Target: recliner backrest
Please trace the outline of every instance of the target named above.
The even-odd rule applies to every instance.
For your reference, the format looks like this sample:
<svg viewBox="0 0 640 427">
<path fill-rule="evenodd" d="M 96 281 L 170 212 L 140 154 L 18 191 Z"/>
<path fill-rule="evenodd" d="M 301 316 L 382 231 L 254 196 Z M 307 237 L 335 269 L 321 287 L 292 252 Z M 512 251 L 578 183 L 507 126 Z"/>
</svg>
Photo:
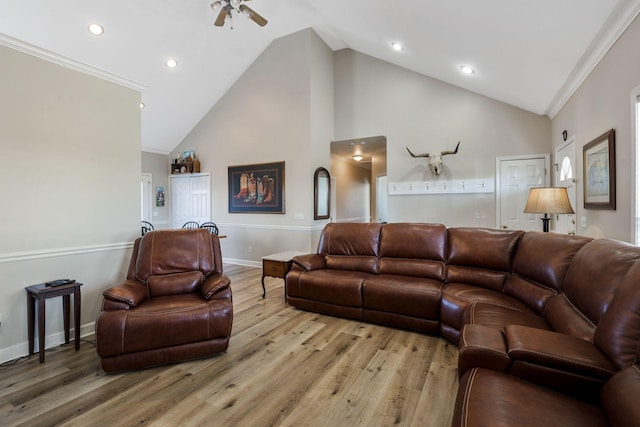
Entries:
<svg viewBox="0 0 640 427">
<path fill-rule="evenodd" d="M 394 223 L 383 225 L 381 231 L 379 261 L 380 265 L 379 274 L 391 274 L 422 277 L 444 281 L 447 231 L 445 226 L 441 224 L 409 223 Z"/>
<path fill-rule="evenodd" d="M 318 246 L 318 253 L 325 256 L 327 268 L 331 269 L 352 270 L 374 273 L 378 273 L 378 258 L 381 224 L 357 223 L 332 223 L 326 225 L 321 235 Z"/>
<path fill-rule="evenodd" d="M 523 231 L 500 230 L 480 228 L 448 228 L 448 238 L 447 283 L 459 282 L 491 289 L 500 292 L 503 288 L 512 268 L 512 262 Z"/>
<path fill-rule="evenodd" d="M 196 291 L 202 282 L 202 280 L 216 270 L 216 259 L 211 234 L 206 229 L 195 229 L 193 230 L 159 230 L 147 233 L 140 239 L 136 262 L 136 279 L 148 285 L 150 296 L 156 296 L 192 292 Z"/>
<path fill-rule="evenodd" d="M 587 243 L 576 254 L 568 269 L 562 289 L 563 293 L 551 298 L 545 308 L 544 315 L 547 321 L 555 331 L 575 336 L 593 342 L 596 327 L 609 306 L 617 289 L 621 284 L 630 268 L 640 257 L 640 248 L 627 243 L 609 239 L 600 239 Z"/>
<path fill-rule="evenodd" d="M 513 264 L 512 274 L 508 279 L 504 289 L 504 293 L 514 297 L 525 303 L 537 313 L 541 315 L 546 304 L 550 298 L 560 292 L 568 269 L 577 251 L 593 239 L 585 237 L 564 235 L 545 232 L 526 232 L 519 241 Z"/>
</svg>

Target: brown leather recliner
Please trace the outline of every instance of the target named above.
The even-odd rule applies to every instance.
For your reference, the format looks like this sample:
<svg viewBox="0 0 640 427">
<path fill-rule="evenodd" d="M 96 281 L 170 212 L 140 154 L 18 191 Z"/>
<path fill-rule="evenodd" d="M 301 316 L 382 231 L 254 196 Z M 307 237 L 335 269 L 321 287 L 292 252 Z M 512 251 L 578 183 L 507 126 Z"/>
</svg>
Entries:
<svg viewBox="0 0 640 427">
<path fill-rule="evenodd" d="M 96 347 L 104 370 L 108 372 L 135 369 L 208 356 L 227 350 L 232 326 L 233 311 L 230 279 L 223 274 L 221 250 L 218 237 L 203 229 L 190 230 L 162 230 L 149 232 L 135 242 L 126 281 L 104 291 L 102 311 L 96 323 Z"/>
</svg>

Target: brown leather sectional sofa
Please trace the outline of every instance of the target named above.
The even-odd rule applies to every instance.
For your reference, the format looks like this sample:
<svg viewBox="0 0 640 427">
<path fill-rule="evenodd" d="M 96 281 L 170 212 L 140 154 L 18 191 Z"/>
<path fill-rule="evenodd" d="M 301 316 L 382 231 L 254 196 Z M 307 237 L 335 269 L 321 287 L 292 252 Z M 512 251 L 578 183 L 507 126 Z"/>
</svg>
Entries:
<svg viewBox="0 0 640 427">
<path fill-rule="evenodd" d="M 470 228 L 448 228 L 439 224 L 328 224 L 321 234 L 317 253 L 296 257 L 286 280 L 286 294 L 289 304 L 303 309 L 441 335 L 458 344 L 460 349 L 458 368 L 461 379 L 454 421 L 454 426 L 495 425 L 640 425 L 640 408 L 631 397 L 640 393 L 640 371 L 636 361 L 640 339 L 640 248 L 619 241 L 544 233 Z M 568 413 L 554 422 L 555 413 Z"/>
</svg>

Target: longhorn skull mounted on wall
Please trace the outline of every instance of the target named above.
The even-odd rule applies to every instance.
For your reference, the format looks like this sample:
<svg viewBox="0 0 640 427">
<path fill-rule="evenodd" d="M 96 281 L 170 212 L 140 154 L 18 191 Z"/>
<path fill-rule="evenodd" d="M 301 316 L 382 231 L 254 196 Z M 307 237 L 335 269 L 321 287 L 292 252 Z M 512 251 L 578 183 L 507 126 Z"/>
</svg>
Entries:
<svg viewBox="0 0 640 427">
<path fill-rule="evenodd" d="M 415 158 L 425 157 L 429 159 L 429 167 L 431 170 L 433 176 L 439 176 L 441 172 L 443 163 L 442 156 L 452 154 L 456 154 L 460 145 L 460 141 L 459 141 L 454 151 L 444 151 L 437 153 L 414 154 L 408 147 L 405 147 L 411 156 Z"/>
</svg>

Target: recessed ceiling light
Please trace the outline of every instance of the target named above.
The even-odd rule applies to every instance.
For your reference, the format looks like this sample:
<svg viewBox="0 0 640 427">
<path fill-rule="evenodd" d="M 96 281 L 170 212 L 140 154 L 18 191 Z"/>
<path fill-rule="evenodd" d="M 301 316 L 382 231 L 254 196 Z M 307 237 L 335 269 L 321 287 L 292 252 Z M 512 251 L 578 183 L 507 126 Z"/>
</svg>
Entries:
<svg viewBox="0 0 640 427">
<path fill-rule="evenodd" d="M 100 25 L 96 23 L 91 23 L 90 25 L 89 23 L 88 30 L 89 32 L 94 35 L 102 35 L 104 32 L 104 28 Z"/>
<path fill-rule="evenodd" d="M 359 155 L 355 155 L 354 154 L 353 159 L 358 162 L 362 160 L 364 158 L 363 156 L 358 154 Z"/>
<path fill-rule="evenodd" d="M 475 72 L 475 70 L 470 66 L 466 65 L 462 65 L 460 68 L 461 72 L 468 75 L 476 73 Z"/>
<path fill-rule="evenodd" d="M 144 109 L 145 108 L 145 104 L 142 102 L 141 101 L 139 105 L 140 109 Z"/>
<path fill-rule="evenodd" d="M 391 45 L 394 50 L 399 51 L 403 51 L 404 49 L 405 48 L 401 44 L 397 42 L 393 42 Z"/>
<path fill-rule="evenodd" d="M 178 64 L 176 60 L 174 59 L 168 59 L 166 62 L 166 66 L 170 68 L 175 68 Z"/>
</svg>

